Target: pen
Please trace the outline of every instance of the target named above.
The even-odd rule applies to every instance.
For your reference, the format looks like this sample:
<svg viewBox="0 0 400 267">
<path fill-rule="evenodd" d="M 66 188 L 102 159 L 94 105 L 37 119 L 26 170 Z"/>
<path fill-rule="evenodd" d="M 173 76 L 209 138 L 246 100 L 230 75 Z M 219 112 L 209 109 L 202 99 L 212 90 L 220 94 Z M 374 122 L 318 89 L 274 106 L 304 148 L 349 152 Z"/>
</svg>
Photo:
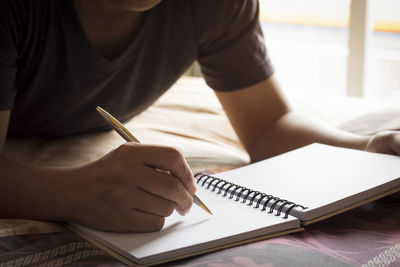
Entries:
<svg viewBox="0 0 400 267">
<path fill-rule="evenodd" d="M 112 128 L 122 137 L 128 142 L 133 142 L 140 143 L 140 141 L 127 129 L 115 118 L 103 109 L 102 108 L 98 106 L 96 109 L 108 125 Z M 193 202 L 201 208 L 208 213 L 212 215 L 211 211 L 208 208 L 196 195 L 193 195 Z"/>
</svg>

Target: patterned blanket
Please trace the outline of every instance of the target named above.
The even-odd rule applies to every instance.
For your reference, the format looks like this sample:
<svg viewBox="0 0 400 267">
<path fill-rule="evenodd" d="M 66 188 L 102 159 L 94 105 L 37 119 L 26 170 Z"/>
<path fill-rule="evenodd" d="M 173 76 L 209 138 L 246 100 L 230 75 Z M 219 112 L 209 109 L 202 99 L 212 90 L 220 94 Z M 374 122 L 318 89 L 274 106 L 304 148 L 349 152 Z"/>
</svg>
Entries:
<svg viewBox="0 0 400 267">
<path fill-rule="evenodd" d="M 200 266 L 219 267 L 260 266 L 264 267 L 283 266 L 400 266 L 400 194 L 396 194 L 318 223 L 306 227 L 304 232 L 279 237 L 223 250 L 170 263 L 165 266 L 177 266 L 196 267 Z M 122 266 L 124 265 L 72 232 L 64 228 L 61 232 L 42 234 L 6 236 L 0 238 L 0 266 L 59 266 L 65 264 L 76 266 L 98 265 L 105 266 Z"/>
</svg>

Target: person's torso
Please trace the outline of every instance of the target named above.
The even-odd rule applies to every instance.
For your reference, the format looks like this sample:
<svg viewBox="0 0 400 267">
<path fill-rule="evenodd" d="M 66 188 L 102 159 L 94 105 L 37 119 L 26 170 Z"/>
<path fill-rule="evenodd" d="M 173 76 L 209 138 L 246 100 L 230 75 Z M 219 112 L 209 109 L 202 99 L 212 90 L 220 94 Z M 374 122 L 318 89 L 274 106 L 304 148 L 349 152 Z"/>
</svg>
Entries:
<svg viewBox="0 0 400 267">
<path fill-rule="evenodd" d="M 112 60 L 107 60 L 99 54 L 89 42 L 81 25 L 71 0 L 61 1 L 21 1 L 18 15 L 15 22 L 19 27 L 17 47 L 19 53 L 16 82 L 17 94 L 9 125 L 9 136 L 63 136 L 106 128 L 94 109 L 100 105 L 121 120 L 125 120 L 141 112 L 149 106 L 177 80 L 197 57 L 195 30 L 193 28 L 189 1 L 184 0 L 164 1 L 148 12 L 141 27 L 128 47 L 117 57 Z"/>
</svg>

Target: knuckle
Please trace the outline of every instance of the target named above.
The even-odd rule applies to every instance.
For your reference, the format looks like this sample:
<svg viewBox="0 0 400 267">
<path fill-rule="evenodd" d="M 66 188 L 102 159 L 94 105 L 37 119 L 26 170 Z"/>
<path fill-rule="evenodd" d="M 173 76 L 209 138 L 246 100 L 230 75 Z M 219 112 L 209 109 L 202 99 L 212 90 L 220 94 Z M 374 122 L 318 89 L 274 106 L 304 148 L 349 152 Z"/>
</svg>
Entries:
<svg viewBox="0 0 400 267">
<path fill-rule="evenodd" d="M 131 149 L 131 145 L 128 143 L 124 143 L 120 145 L 117 149 L 117 150 L 122 151 L 124 152 L 129 150 Z"/>
<path fill-rule="evenodd" d="M 174 159 L 174 160 L 178 160 L 183 159 L 183 154 L 181 150 L 179 148 L 175 147 L 169 147 L 167 153 L 168 151 L 168 156 Z"/>
<path fill-rule="evenodd" d="M 127 142 L 122 144 L 116 149 L 123 153 L 129 153 L 133 150 L 132 149 L 137 147 L 137 144 L 136 144 L 132 142 Z"/>
</svg>

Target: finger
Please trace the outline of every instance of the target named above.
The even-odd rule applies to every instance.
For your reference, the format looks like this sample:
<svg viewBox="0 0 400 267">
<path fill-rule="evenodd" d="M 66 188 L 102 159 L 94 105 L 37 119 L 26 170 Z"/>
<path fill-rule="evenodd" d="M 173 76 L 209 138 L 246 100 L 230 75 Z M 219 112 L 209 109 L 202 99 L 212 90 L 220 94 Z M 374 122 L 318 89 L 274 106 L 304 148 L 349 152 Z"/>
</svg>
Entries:
<svg viewBox="0 0 400 267">
<path fill-rule="evenodd" d="M 103 231 L 122 232 L 145 232 L 156 231 L 160 230 L 163 226 L 165 221 L 165 217 L 147 213 L 142 211 L 129 209 L 125 208 L 117 208 L 108 211 L 110 212 L 102 213 L 87 214 L 88 216 L 76 220 L 77 223 L 88 226 L 94 229 Z"/>
<path fill-rule="evenodd" d="M 121 232 L 148 232 L 157 231 L 161 230 L 164 225 L 165 221 L 165 217 L 159 216 L 136 210 L 134 210 L 130 212 L 129 216 L 125 218 L 120 219 L 125 221 L 123 228 L 125 229 Z"/>
<path fill-rule="evenodd" d="M 180 180 L 171 174 L 167 173 L 160 172 L 150 167 L 146 167 L 143 171 L 144 176 L 143 179 L 140 179 L 140 184 L 136 185 L 145 191 L 150 193 L 161 197 L 171 201 L 175 203 L 175 209 L 182 215 L 186 214 L 189 210 L 193 202 L 192 196 L 187 190 Z"/>
<path fill-rule="evenodd" d="M 170 216 L 173 212 L 175 208 L 175 203 L 169 200 L 155 195 L 145 191 L 139 188 L 138 188 L 132 192 L 132 196 L 128 201 L 129 205 L 129 209 L 132 209 L 148 213 L 159 216 L 166 217 Z"/>
<path fill-rule="evenodd" d="M 140 152 L 141 154 L 142 162 L 147 165 L 152 167 L 157 168 L 171 172 L 171 174 L 179 179 L 191 194 L 194 194 L 196 191 L 193 174 L 189 166 L 183 156 L 181 152 L 177 149 L 172 147 L 148 145 L 149 146 L 143 146 Z"/>
</svg>

